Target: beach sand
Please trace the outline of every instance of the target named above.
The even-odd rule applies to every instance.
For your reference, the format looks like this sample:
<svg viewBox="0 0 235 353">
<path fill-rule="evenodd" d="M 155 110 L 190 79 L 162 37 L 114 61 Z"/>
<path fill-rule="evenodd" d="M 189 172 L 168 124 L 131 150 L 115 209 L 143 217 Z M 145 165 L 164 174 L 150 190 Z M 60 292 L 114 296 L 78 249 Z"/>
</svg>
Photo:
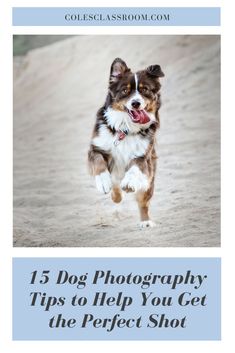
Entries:
<svg viewBox="0 0 235 353">
<path fill-rule="evenodd" d="M 29 52 L 26 56 L 14 59 L 14 246 L 22 247 L 220 247 L 220 41 L 219 36 L 152 36 L 76 36 Z M 160 64 L 166 76 L 162 80 L 162 106 L 160 110 L 161 127 L 157 135 L 157 146 L 158 162 L 155 193 L 151 203 L 151 215 L 156 224 L 155 228 L 142 230 L 138 228 L 139 214 L 133 195 L 125 195 L 123 202 L 117 205 L 112 202 L 109 195 L 102 195 L 96 190 L 94 180 L 89 175 L 87 169 L 87 152 L 96 113 L 105 101 L 110 65 L 115 57 L 122 57 L 133 71 L 145 68 L 151 64 Z"/>
</svg>

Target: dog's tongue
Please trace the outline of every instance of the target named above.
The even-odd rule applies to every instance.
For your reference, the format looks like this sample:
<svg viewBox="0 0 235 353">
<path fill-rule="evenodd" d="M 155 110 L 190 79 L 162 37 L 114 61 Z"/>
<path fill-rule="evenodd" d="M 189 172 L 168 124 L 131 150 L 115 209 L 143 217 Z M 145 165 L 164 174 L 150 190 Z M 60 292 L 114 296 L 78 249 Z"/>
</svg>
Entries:
<svg viewBox="0 0 235 353">
<path fill-rule="evenodd" d="M 141 124 L 145 124 L 149 122 L 150 120 L 150 119 L 147 113 L 143 110 L 131 110 L 130 112 L 130 116 L 133 122 Z"/>
</svg>

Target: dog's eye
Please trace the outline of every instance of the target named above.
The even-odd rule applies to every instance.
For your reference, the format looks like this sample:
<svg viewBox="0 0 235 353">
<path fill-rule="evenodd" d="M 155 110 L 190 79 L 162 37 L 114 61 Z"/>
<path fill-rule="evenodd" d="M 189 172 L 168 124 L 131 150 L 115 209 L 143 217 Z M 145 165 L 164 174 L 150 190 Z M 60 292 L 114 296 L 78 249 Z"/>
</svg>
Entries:
<svg viewBox="0 0 235 353">
<path fill-rule="evenodd" d="M 148 87 L 144 86 L 142 89 L 143 94 L 144 93 L 147 93 L 149 91 Z"/>
<path fill-rule="evenodd" d="M 128 93 L 128 89 L 127 88 L 123 88 L 121 93 L 124 95 Z"/>
</svg>

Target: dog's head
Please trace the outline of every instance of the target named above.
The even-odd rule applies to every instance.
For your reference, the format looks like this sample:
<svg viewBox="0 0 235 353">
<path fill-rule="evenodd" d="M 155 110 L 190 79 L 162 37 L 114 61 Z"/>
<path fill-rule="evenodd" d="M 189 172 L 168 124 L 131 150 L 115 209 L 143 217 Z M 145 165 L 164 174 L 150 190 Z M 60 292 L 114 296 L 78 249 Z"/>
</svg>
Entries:
<svg viewBox="0 0 235 353">
<path fill-rule="evenodd" d="M 149 122 L 149 113 L 155 114 L 159 107 L 159 91 L 161 86 L 158 78 L 165 76 L 159 65 L 151 65 L 144 70 L 133 73 L 131 71 L 123 60 L 117 57 L 113 62 L 111 66 L 109 82 L 109 91 L 112 98 L 112 102 L 111 104 L 112 108 L 118 111 L 126 111 L 129 115 L 132 121 L 142 124 Z"/>
</svg>

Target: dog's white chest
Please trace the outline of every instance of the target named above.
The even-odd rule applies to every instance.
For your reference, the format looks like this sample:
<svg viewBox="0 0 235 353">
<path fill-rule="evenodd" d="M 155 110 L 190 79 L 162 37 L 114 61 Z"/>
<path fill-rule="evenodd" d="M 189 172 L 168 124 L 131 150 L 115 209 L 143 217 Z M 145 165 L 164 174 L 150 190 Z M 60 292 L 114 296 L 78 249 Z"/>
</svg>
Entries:
<svg viewBox="0 0 235 353">
<path fill-rule="evenodd" d="M 125 167 L 129 164 L 132 159 L 143 156 L 145 153 L 149 142 L 143 139 L 138 135 L 127 135 L 124 139 L 120 141 L 117 145 L 113 142 L 112 149 L 112 155 L 117 164 L 124 164 Z M 115 136 L 115 141 L 117 138 L 117 136 Z"/>
<path fill-rule="evenodd" d="M 113 135 L 105 126 L 102 126 L 99 131 L 99 135 L 93 139 L 92 144 L 96 146 L 106 152 L 110 153 L 112 157 L 114 165 L 112 174 L 116 179 L 120 179 L 124 176 L 126 168 L 132 159 L 143 156 L 145 154 L 149 144 L 148 140 L 143 138 L 137 134 L 132 135 L 132 134 L 128 135 L 122 140 L 117 144 L 115 142 L 118 138 L 117 134 Z"/>
</svg>

